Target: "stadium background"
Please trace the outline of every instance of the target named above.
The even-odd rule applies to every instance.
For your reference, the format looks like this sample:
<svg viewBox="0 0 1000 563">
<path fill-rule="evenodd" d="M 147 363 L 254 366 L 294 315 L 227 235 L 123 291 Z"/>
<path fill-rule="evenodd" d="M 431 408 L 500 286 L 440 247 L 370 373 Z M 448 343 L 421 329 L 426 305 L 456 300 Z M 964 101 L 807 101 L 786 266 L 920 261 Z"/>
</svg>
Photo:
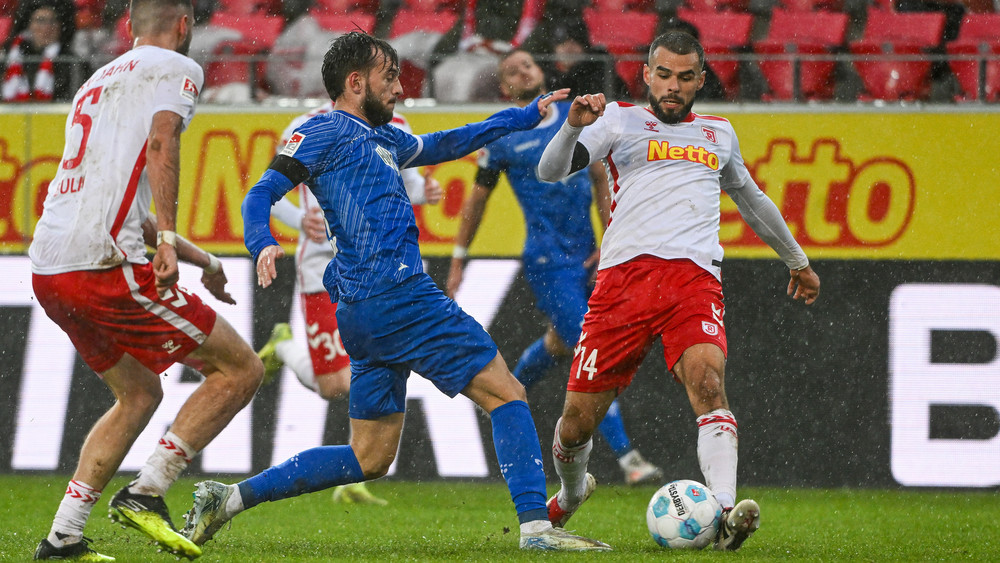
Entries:
<svg viewBox="0 0 1000 563">
<path fill-rule="evenodd" d="M 723 270 L 731 351 L 727 385 L 741 428 L 741 482 L 748 485 L 882 487 L 909 486 L 997 487 L 1000 483 L 1000 244 L 997 213 L 1000 114 L 987 108 L 855 109 L 795 106 L 699 106 L 699 112 L 728 116 L 740 133 L 743 154 L 755 177 L 782 211 L 824 281 L 821 301 L 808 309 L 785 298 L 786 270 L 744 226 L 726 197 L 720 234 L 728 256 Z M 86 430 L 113 399 L 100 382 L 75 356 L 65 360 L 65 335 L 45 323 L 31 297 L 25 250 L 47 186 L 61 155 L 65 105 L 42 109 L 0 108 L 0 336 L 0 429 L 0 471 L 69 471 Z M 280 130 L 299 110 L 202 108 L 183 138 L 179 232 L 223 257 L 240 306 L 218 306 L 257 347 L 265 341 L 272 325 L 293 312 L 293 263 L 286 259 L 277 286 L 265 292 L 256 288 L 241 240 L 239 205 L 245 192 L 267 166 Z M 252 406 L 195 462 L 197 472 L 245 473 L 259 470 L 314 442 L 342 443 L 347 437 L 345 404 L 322 405 L 286 373 L 275 385 L 262 388 Z M 485 323 L 511 365 L 544 328 L 515 262 L 523 239 L 523 221 L 506 183 L 494 198 L 470 255 L 480 270 L 459 301 L 493 319 Z M 394 479 L 501 479 L 492 452 L 488 419 L 466 401 L 435 398 L 416 381 Z M 655 347 L 621 403 L 634 443 L 673 478 L 697 477 L 693 421 L 683 391 L 666 376 L 659 350 Z M 475 172 L 473 157 L 434 168 L 447 194 L 441 205 L 417 209 L 428 272 L 443 285 L 462 200 Z M 561 406 L 567 361 L 529 393 L 543 447 L 548 444 Z M 498 108 L 462 105 L 457 108 L 403 108 L 417 133 L 465 124 Z M 157 436 L 199 376 L 177 370 L 166 376 L 167 396 L 149 431 Z M 616 481 L 619 471 L 606 447 L 594 448 L 594 472 Z M 141 437 L 122 469 L 136 470 L 153 441 Z M 197 291 L 197 277 L 188 273 L 182 282 Z M 295 233 L 277 227 L 292 248 Z"/>
</svg>

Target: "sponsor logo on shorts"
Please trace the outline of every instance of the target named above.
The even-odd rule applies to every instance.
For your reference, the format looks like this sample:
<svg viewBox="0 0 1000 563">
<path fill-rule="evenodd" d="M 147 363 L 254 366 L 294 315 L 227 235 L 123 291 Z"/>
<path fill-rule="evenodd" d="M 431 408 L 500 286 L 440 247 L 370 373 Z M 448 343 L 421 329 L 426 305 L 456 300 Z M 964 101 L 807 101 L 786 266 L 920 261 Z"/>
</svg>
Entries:
<svg viewBox="0 0 1000 563">
<path fill-rule="evenodd" d="M 702 321 L 702 328 L 705 334 L 712 336 L 717 336 L 719 333 L 719 326 L 716 324 L 709 321 Z"/>
<path fill-rule="evenodd" d="M 286 156 L 290 157 L 294 155 L 302 142 L 306 137 L 303 133 L 295 132 L 288 140 L 280 154 Z"/>
</svg>

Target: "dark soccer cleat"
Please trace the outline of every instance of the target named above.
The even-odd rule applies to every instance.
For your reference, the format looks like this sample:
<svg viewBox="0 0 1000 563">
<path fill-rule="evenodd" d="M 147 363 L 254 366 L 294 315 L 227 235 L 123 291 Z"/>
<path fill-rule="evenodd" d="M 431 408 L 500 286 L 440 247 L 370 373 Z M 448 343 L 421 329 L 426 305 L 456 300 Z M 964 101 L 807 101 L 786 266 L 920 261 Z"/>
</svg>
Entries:
<svg viewBox="0 0 1000 563">
<path fill-rule="evenodd" d="M 130 526 L 144 533 L 158 543 L 162 549 L 175 555 L 193 559 L 199 557 L 202 553 L 199 547 L 176 531 L 172 523 L 163 497 L 156 495 L 144 495 L 131 493 L 127 486 L 115 494 L 109 504 L 109 518 L 125 526 Z"/>
<path fill-rule="evenodd" d="M 101 554 L 89 547 L 90 540 L 82 537 L 81 541 L 68 544 L 58 548 L 54 547 L 47 539 L 43 539 L 38 546 L 34 554 L 33 559 L 38 560 L 69 560 L 85 562 L 108 562 L 115 561 L 115 558 Z"/>
<path fill-rule="evenodd" d="M 721 517 L 718 531 L 715 542 L 715 550 L 732 551 L 739 549 L 743 542 L 751 536 L 760 526 L 760 507 L 753 499 L 743 499 L 732 508 L 724 510 Z"/>
</svg>

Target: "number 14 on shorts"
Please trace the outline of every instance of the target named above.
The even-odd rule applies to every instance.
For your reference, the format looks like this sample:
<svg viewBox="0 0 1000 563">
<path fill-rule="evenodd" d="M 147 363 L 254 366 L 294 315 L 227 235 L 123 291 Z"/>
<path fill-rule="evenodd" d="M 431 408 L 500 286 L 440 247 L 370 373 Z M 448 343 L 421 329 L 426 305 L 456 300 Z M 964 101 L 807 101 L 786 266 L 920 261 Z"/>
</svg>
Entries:
<svg viewBox="0 0 1000 563">
<path fill-rule="evenodd" d="M 596 348 L 588 351 L 588 348 L 582 344 L 583 340 L 587 337 L 587 333 L 582 333 L 577 345 L 574 349 L 574 357 L 576 362 L 577 368 L 575 372 L 575 378 L 580 379 L 585 371 L 587 375 L 587 380 L 593 380 L 597 370 L 596 366 L 598 353 Z M 579 355 L 579 359 L 575 358 Z"/>
</svg>

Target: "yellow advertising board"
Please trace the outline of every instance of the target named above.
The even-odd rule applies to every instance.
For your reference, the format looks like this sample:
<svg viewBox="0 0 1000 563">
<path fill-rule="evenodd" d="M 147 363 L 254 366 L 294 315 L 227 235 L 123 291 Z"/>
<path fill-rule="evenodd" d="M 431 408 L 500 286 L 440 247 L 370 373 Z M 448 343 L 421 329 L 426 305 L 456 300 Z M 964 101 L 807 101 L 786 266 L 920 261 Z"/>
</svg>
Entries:
<svg viewBox="0 0 1000 563">
<path fill-rule="evenodd" d="M 893 259 L 1000 259 L 1000 175 L 1000 112 L 877 112 L 767 113 L 766 105 L 760 110 L 727 114 L 740 136 L 742 154 L 755 179 L 779 207 L 795 235 L 812 258 Z M 243 254 L 240 204 L 247 190 L 268 166 L 280 132 L 296 112 L 234 112 L 203 108 L 182 138 L 182 163 L 178 231 L 203 247 L 219 254 Z M 65 112 L 19 113 L 0 113 L 0 244 L 2 253 L 24 253 L 61 155 Z M 433 167 L 433 175 L 446 190 L 442 203 L 415 209 L 425 256 L 449 256 L 459 222 L 461 206 L 476 174 L 475 154 Z M 478 236 L 470 249 L 471 255 L 518 256 L 525 237 L 522 217 L 512 192 L 504 179 L 490 202 Z M 730 200 L 724 196 L 720 237 L 729 257 L 770 257 L 774 254 L 743 223 Z M 463 112 L 421 109 L 407 114 L 415 133 L 460 126 L 487 116 L 487 111 Z M 293 245 L 296 232 L 275 222 L 275 230 L 281 240 Z"/>
</svg>

